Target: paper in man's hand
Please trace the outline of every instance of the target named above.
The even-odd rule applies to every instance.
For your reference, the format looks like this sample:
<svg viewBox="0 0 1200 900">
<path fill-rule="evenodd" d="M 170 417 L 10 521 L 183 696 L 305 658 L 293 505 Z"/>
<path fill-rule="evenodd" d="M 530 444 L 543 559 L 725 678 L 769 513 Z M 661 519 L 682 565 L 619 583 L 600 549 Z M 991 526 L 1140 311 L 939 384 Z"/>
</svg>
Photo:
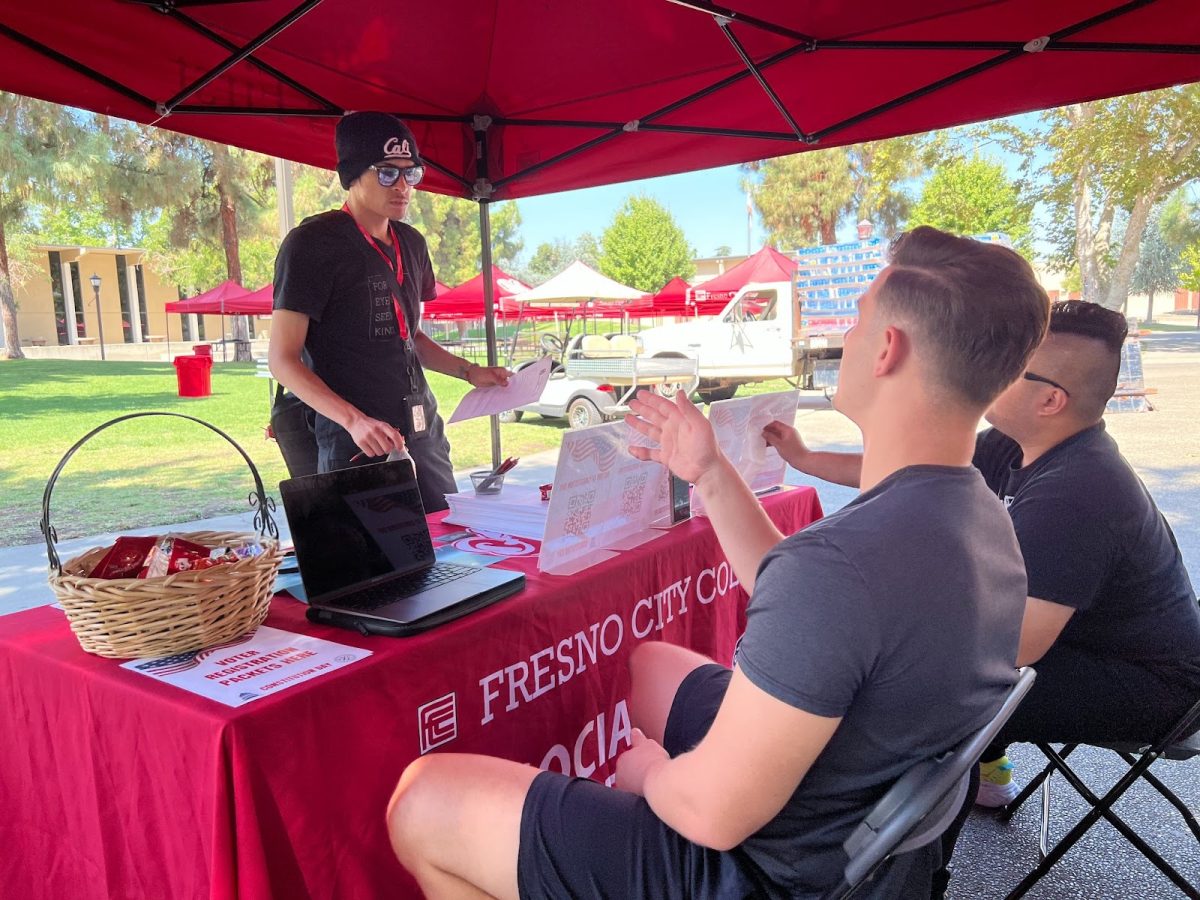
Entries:
<svg viewBox="0 0 1200 900">
<path fill-rule="evenodd" d="M 550 357 L 544 357 L 511 375 L 507 385 L 477 388 L 473 389 L 464 396 L 448 421 L 452 423 L 477 417 L 502 413 L 539 400 L 549 378 L 552 361 Z"/>
</svg>

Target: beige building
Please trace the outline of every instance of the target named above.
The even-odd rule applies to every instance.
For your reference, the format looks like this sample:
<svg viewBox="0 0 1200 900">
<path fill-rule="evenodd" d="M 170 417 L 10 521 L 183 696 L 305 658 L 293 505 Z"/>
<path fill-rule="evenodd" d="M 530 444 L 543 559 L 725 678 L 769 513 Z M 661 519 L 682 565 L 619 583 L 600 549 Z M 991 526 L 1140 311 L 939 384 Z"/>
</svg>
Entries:
<svg viewBox="0 0 1200 900">
<path fill-rule="evenodd" d="M 730 255 L 732 256 L 709 257 L 695 258 L 693 262 L 695 269 L 695 275 L 689 282 L 694 286 L 698 286 L 718 276 L 747 259 L 747 255 Z"/>
<path fill-rule="evenodd" d="M 232 318 L 215 315 L 183 315 L 165 312 L 165 304 L 181 299 L 177 287 L 163 282 L 151 268 L 143 264 L 146 251 L 135 248 L 99 248 L 40 244 L 33 249 L 42 261 L 39 274 L 17 289 L 15 294 L 20 341 L 24 347 L 98 347 L 101 340 L 119 356 L 122 345 L 213 342 L 232 335 Z M 255 317 L 252 325 L 254 337 L 269 331 L 269 317 Z"/>
</svg>

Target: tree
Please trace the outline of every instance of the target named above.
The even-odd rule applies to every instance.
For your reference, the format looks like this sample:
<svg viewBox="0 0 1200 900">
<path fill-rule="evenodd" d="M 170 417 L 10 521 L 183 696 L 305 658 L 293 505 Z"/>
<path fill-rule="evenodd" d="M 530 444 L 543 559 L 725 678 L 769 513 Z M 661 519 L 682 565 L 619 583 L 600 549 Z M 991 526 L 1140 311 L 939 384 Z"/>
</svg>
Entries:
<svg viewBox="0 0 1200 900">
<path fill-rule="evenodd" d="M 992 232 L 1003 232 L 1011 239 L 1016 247 L 1024 251 L 1029 249 L 1031 231 L 1032 203 L 1022 200 L 1018 186 L 1007 177 L 1001 164 L 975 156 L 966 159 L 953 158 L 936 167 L 924 186 L 920 198 L 913 208 L 908 223 L 909 227 L 929 225 L 957 234 L 971 235 Z"/>
<path fill-rule="evenodd" d="M 535 250 L 529 262 L 518 270 L 521 280 L 532 285 L 539 285 L 562 271 L 576 259 L 594 268 L 599 268 L 600 249 L 595 237 L 589 232 L 583 232 L 573 243 L 563 238 L 556 239 L 553 243 L 542 243 Z"/>
<path fill-rule="evenodd" d="M 301 164 L 291 163 L 293 176 L 293 207 L 296 223 L 302 222 L 307 217 L 341 207 L 346 199 L 346 193 L 341 187 L 337 172 Z"/>
<path fill-rule="evenodd" d="M 1179 280 L 1180 286 L 1190 291 L 1200 291 L 1200 240 L 1185 247 L 1181 254 L 1181 272 Z M 1198 311 L 1198 327 L 1200 327 L 1200 311 Z"/>
<path fill-rule="evenodd" d="M 1194 199 L 1191 190 L 1192 184 L 1178 189 L 1163 203 L 1158 220 L 1158 224 L 1167 243 L 1181 248 L 1200 240 L 1200 200 Z"/>
<path fill-rule="evenodd" d="M 1052 222 L 1051 237 L 1055 245 L 1054 259 L 1063 269 L 1077 263 L 1081 277 L 1083 298 L 1119 310 L 1127 298 L 1141 243 L 1152 210 L 1166 195 L 1200 176 L 1200 131 L 1194 128 L 1200 113 L 1200 85 L 1192 85 L 1070 106 L 1044 113 L 1042 128 L 1020 135 L 1024 150 L 1031 155 L 1040 146 L 1049 147 L 1054 155 L 1040 172 L 1048 182 L 1046 193 Z M 1127 216 L 1123 233 L 1118 240 L 1113 226 L 1121 211 Z"/>
<path fill-rule="evenodd" d="M 769 245 L 787 249 L 818 243 L 831 244 L 836 242 L 836 225 L 853 206 L 854 184 L 847 152 L 844 147 L 793 154 L 747 165 L 747 169 L 759 176 L 757 180 L 747 179 L 743 184 L 763 223 Z"/>
<path fill-rule="evenodd" d="M 766 228 L 768 244 L 787 249 L 816 243 L 835 244 L 837 226 L 848 214 L 877 223 L 885 236 L 894 233 L 906 217 L 912 201 L 904 185 L 921 174 L 935 156 L 936 140 L 923 136 L 910 136 L 888 140 L 800 153 L 745 165 L 748 176 L 742 183 Z"/>
<path fill-rule="evenodd" d="M 713 257 L 727 257 L 732 255 L 732 248 L 728 245 L 719 245 L 713 252 Z"/>
<path fill-rule="evenodd" d="M 1173 289 L 1178 283 L 1182 265 L 1181 257 L 1182 247 L 1173 245 L 1168 241 L 1162 226 L 1162 209 L 1148 223 L 1141 242 L 1139 256 L 1131 281 L 1132 291 L 1139 293 L 1146 293 L 1148 297 L 1146 323 L 1153 322 L 1153 306 L 1156 293 Z"/>
<path fill-rule="evenodd" d="M 480 274 L 482 267 L 481 240 L 478 203 L 472 201 L 418 190 L 409 209 L 409 221 L 425 236 L 437 277 L 446 284 L 456 285 Z M 507 270 L 513 266 L 524 244 L 519 237 L 520 213 L 515 203 L 503 202 L 491 205 L 490 217 L 493 263 Z"/>
<path fill-rule="evenodd" d="M 600 260 L 600 272 L 617 281 L 647 292 L 656 291 L 676 275 L 687 279 L 694 273 L 693 254 L 684 233 L 667 210 L 651 197 L 641 195 L 629 197 L 615 215 L 612 222 L 601 237 L 602 254 Z"/>
<path fill-rule="evenodd" d="M 160 209 L 156 223 L 147 229 L 147 248 L 154 251 L 149 263 L 160 273 L 172 277 L 185 289 L 207 288 L 226 278 L 243 285 L 248 281 L 243 263 L 243 248 L 253 244 L 256 265 L 249 283 L 255 287 L 271 278 L 271 270 L 261 264 L 267 244 L 274 256 L 275 213 L 274 166 L 270 158 L 256 153 L 148 127 L 143 137 L 157 160 L 157 170 L 147 174 L 156 179 L 172 172 L 179 181 L 171 197 Z M 249 362 L 251 327 L 248 316 L 233 316 L 232 321 L 236 360 Z"/>
<path fill-rule="evenodd" d="M 4 339 L 4 353 L 7 359 L 22 359 L 11 265 L 7 242 L 25 222 L 32 197 L 54 195 L 58 185 L 71 183 L 76 172 L 70 167 L 69 158 L 80 137 L 80 130 L 66 108 L 17 95 L 0 92 L 0 318 Z"/>
<path fill-rule="evenodd" d="M 941 134 L 906 136 L 854 145 L 846 148 L 855 185 L 855 215 L 857 220 L 867 220 L 879 226 L 877 232 L 880 236 L 891 237 L 898 233 L 909 216 L 913 201 L 907 187 L 951 153 L 948 137 Z"/>
</svg>

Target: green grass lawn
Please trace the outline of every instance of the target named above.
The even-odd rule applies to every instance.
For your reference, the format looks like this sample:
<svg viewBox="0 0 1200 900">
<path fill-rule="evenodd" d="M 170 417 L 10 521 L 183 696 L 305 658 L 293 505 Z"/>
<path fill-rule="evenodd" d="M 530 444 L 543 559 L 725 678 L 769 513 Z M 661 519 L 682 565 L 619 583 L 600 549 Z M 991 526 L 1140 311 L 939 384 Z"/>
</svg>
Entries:
<svg viewBox="0 0 1200 900">
<path fill-rule="evenodd" d="M 1198 330 L 1196 324 L 1185 324 L 1165 323 L 1156 321 L 1148 323 L 1143 322 L 1140 327 L 1144 330 L 1155 332 L 1193 332 Z"/>
<path fill-rule="evenodd" d="M 0 547 L 40 542 L 41 498 L 52 471 L 69 448 L 90 430 L 123 414 L 146 411 L 175 412 L 197 417 L 223 430 L 242 446 L 258 468 L 269 495 L 277 497 L 277 483 L 287 475 L 278 447 L 263 434 L 269 417 L 268 381 L 257 377 L 251 363 L 215 363 L 212 373 L 212 397 L 178 398 L 175 372 L 171 363 L 43 360 L 0 361 Z M 49 517 L 61 540 L 91 534 L 186 521 L 244 511 L 254 481 L 236 451 L 210 430 L 183 420 L 155 417 L 119 423 L 90 439 L 69 461 L 54 487 Z M 522 423 L 501 425 L 504 454 L 518 457 L 559 446 L 566 422 L 527 415 Z M 491 464 L 487 418 L 447 426 L 454 466 L 459 470 Z M 428 373 L 443 413 L 447 418 L 469 387 L 463 381 Z M 743 386 L 738 396 L 788 389 L 787 382 L 780 380 Z"/>
<path fill-rule="evenodd" d="M 175 371 L 170 363 L 25 360 L 0 363 L 0 547 L 40 541 L 41 498 L 50 474 L 68 449 L 91 429 L 117 416 L 140 411 L 178 412 L 200 418 L 226 432 L 243 447 L 258 468 L 271 496 L 286 473 L 277 445 L 263 436 L 269 415 L 268 381 L 255 376 L 254 364 L 216 363 L 212 375 L 212 397 L 178 398 Z M 75 454 L 59 477 L 51 500 L 50 520 L 60 540 L 95 533 L 178 522 L 243 511 L 254 481 L 237 453 L 216 434 L 188 421 L 156 417 L 121 423 L 96 435 Z M 532 415 L 527 422 L 501 426 L 505 453 L 518 456 L 559 446 L 565 422 L 551 422 Z M 448 426 L 456 469 L 487 465 L 491 459 L 487 418 Z M 446 416 L 468 388 L 465 382 L 430 373 L 430 381 Z"/>
</svg>

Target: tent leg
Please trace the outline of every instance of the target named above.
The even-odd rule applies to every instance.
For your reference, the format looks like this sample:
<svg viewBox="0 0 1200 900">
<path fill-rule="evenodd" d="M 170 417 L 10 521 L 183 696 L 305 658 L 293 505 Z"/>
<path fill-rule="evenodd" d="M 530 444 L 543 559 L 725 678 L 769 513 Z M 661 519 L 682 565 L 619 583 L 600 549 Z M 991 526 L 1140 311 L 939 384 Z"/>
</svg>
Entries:
<svg viewBox="0 0 1200 900">
<path fill-rule="evenodd" d="M 482 270 L 484 274 L 484 301 L 487 366 L 497 366 L 497 343 L 495 313 L 494 280 L 492 276 L 492 262 L 489 202 L 483 198 L 479 202 Z M 491 415 L 489 419 L 491 442 L 492 466 L 496 469 L 502 461 L 499 422 L 497 415 Z"/>
</svg>

